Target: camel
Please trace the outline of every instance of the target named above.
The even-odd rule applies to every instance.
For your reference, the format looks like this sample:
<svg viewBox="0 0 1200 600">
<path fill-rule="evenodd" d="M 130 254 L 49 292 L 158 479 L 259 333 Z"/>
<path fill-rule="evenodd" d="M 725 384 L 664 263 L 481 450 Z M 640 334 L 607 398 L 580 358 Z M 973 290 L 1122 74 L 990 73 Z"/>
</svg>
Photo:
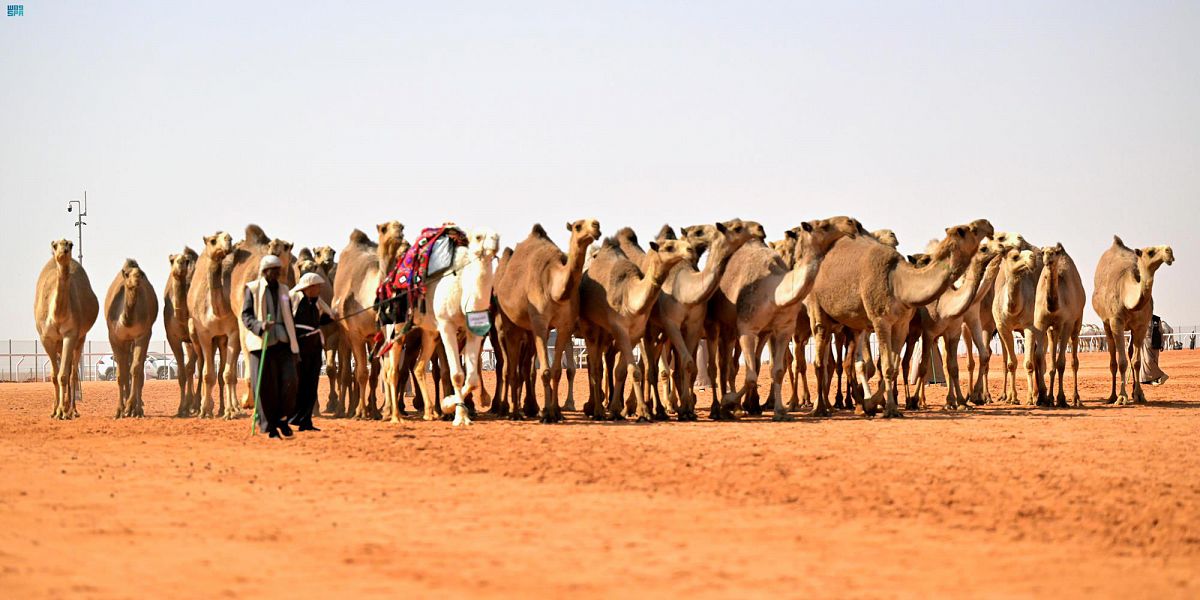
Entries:
<svg viewBox="0 0 1200 600">
<path fill-rule="evenodd" d="M 869 236 L 846 237 L 836 241 L 827 253 L 813 288 L 814 297 L 808 305 L 817 345 L 814 355 L 814 366 L 818 376 L 818 397 L 814 415 L 830 414 L 828 399 L 829 374 L 824 367 L 830 333 L 835 322 L 859 333 L 857 374 L 866 396 L 855 408 L 868 415 L 874 414 L 877 403 L 876 395 L 870 394 L 865 369 L 870 354 L 864 333 L 872 329 L 878 338 L 882 380 L 879 389 L 885 404 L 884 417 L 901 417 L 897 404 L 896 380 L 900 347 L 905 338 L 914 308 L 934 300 L 960 277 L 979 247 L 981 240 L 994 232 L 988 220 L 979 219 L 969 224 L 946 228 L 946 236 L 931 252 L 931 264 L 922 268 L 913 267 L 893 248 Z"/>
<path fill-rule="evenodd" d="M 417 368 L 416 379 L 424 400 L 424 420 L 434 420 L 444 408 L 453 408 L 455 426 L 471 423 L 466 405 L 477 391 L 483 391 L 479 367 L 484 335 L 479 335 L 468 326 L 468 313 L 481 313 L 486 317 L 492 297 L 494 278 L 493 260 L 499 250 L 499 235 L 486 227 L 467 231 L 468 246 L 456 248 L 452 269 L 445 275 L 426 281 L 427 310 L 413 310 L 413 332 L 422 333 L 420 352 L 416 361 Z M 444 404 L 434 391 L 427 371 L 424 367 L 434 356 L 439 336 L 446 355 L 445 363 L 450 371 L 454 397 Z M 392 346 L 393 364 L 398 364 L 403 344 L 397 343 Z M 460 357 L 459 344 L 460 334 L 465 334 L 465 344 Z M 392 410 L 391 422 L 399 423 L 398 410 Z"/>
<path fill-rule="evenodd" d="M 199 413 L 199 386 L 195 377 L 197 358 L 197 349 L 190 332 L 191 323 L 187 300 L 188 292 L 198 256 L 194 250 L 185 246 L 182 252 L 169 257 L 170 270 L 163 296 L 163 310 L 162 317 L 168 343 L 171 348 L 177 364 L 177 378 L 180 389 L 180 402 L 176 417 L 184 417 Z"/>
<path fill-rule="evenodd" d="M 1028 405 L 1040 404 L 1044 397 L 1044 383 L 1041 378 L 1044 358 L 1044 345 L 1043 332 L 1035 326 L 1034 316 L 1037 282 L 1040 276 L 1040 251 L 1026 249 L 1008 248 L 1002 258 L 1000 271 L 995 282 L 992 310 L 1003 348 L 1005 364 L 1005 382 L 1001 402 L 1018 403 L 1016 372 L 1017 364 L 1015 344 L 1013 334 L 1014 330 L 1022 330 L 1024 347 L 1024 358 L 1028 387 Z"/>
<path fill-rule="evenodd" d="M 348 358 L 347 353 L 343 352 L 341 329 L 337 324 L 330 324 L 321 329 L 325 340 L 325 366 L 329 387 L 326 410 L 340 402 L 344 402 L 347 391 L 340 384 L 340 370 Z M 322 291 L 322 299 L 332 307 L 333 291 L 337 275 L 336 251 L 330 246 L 320 246 L 313 250 L 317 271 L 327 282 Z"/>
<path fill-rule="evenodd" d="M 925 404 L 925 390 L 927 375 L 935 341 L 940 344 L 944 370 L 947 380 L 947 397 L 944 408 L 950 410 L 968 406 L 960 384 L 957 351 L 962 335 L 964 315 L 972 309 L 979 309 L 976 301 L 984 290 L 991 289 L 999 270 L 996 248 L 986 244 L 981 246 L 961 280 L 947 289 L 933 301 L 918 308 L 912 322 L 916 335 L 920 337 L 922 352 L 917 368 L 916 398 L 910 399 L 909 408 Z"/>
<path fill-rule="evenodd" d="M 221 412 L 226 419 L 237 417 L 238 409 L 234 400 L 236 396 L 237 358 L 240 351 L 238 332 L 240 317 L 230 306 L 230 273 L 221 267 L 233 249 L 232 237 L 227 233 L 219 230 L 214 235 L 204 237 L 204 248 L 195 266 L 195 272 L 187 296 L 187 306 L 191 321 L 192 342 L 199 347 L 204 383 L 204 397 L 199 416 L 204 419 L 213 417 L 213 395 L 220 375 L 222 382 L 220 396 L 222 403 Z M 223 371 L 218 375 L 215 353 L 220 350 Z"/>
<path fill-rule="evenodd" d="M 380 282 L 408 247 L 403 235 L 404 227 L 398 220 L 377 225 L 378 243 L 371 241 L 366 234 L 357 229 L 352 232 L 347 246 L 342 250 L 337 279 L 334 284 L 332 310 L 340 318 L 343 340 L 341 346 L 347 358 L 340 373 L 342 388 L 349 389 L 350 409 L 358 419 L 372 419 L 380 417 L 376 403 L 376 385 L 379 373 L 378 361 L 369 354 L 380 331 L 377 323 L 376 292 Z M 331 413 L 338 417 L 346 415 L 347 407 L 339 402 Z M 349 356 L 353 357 L 354 371 L 349 368 L 351 364 Z M 352 378 L 357 388 L 351 388 Z"/>
<path fill-rule="evenodd" d="M 78 374 L 82 352 L 87 334 L 95 322 L 99 311 L 99 305 L 86 273 L 80 263 L 71 258 L 73 243 L 63 238 L 51 243 L 52 257 L 43 268 L 37 280 L 35 303 L 35 322 L 38 333 L 51 362 L 51 377 L 55 387 L 55 401 L 51 417 L 57 419 L 72 419 L 78 416 L 76 401 L 83 396 Z"/>
<path fill-rule="evenodd" d="M 244 239 L 236 244 L 222 266 L 229 272 L 229 286 L 230 306 L 238 314 L 237 323 L 239 345 L 243 353 L 244 364 L 251 364 L 249 350 L 244 339 L 248 332 L 241 320 L 240 313 L 245 296 L 246 285 L 259 277 L 259 265 L 262 258 L 270 253 L 281 259 L 282 273 L 280 282 L 290 287 L 295 284 L 296 276 L 293 267 L 296 257 L 291 255 L 292 243 L 276 238 L 270 239 L 258 225 L 250 224 L 245 228 Z M 246 393 L 242 398 L 241 407 L 249 409 L 253 407 L 253 402 L 248 375 Z M 235 412 L 238 405 L 234 405 Z"/>
<path fill-rule="evenodd" d="M 562 362 L 562 353 L 570 349 L 571 343 L 556 343 L 552 355 L 548 349 L 550 330 L 557 330 L 557 340 L 570 340 L 575 328 L 580 309 L 579 288 L 587 247 L 600 236 L 600 223 L 594 219 L 582 219 L 566 224 L 572 238 L 566 255 L 551 240 L 541 224 L 535 224 L 527 238 L 516 246 L 501 277 L 496 278 L 494 290 L 499 308 L 498 334 L 504 350 L 512 409 L 509 416 L 513 419 L 523 419 L 520 403 L 520 346 L 532 334 L 537 360 L 537 378 L 542 384 L 546 400 L 540 420 L 546 424 L 562 420 L 557 394 Z M 531 395 L 525 402 L 536 402 Z"/>
<path fill-rule="evenodd" d="M 136 261 L 132 259 L 127 259 L 109 287 L 105 301 L 105 314 L 110 344 L 116 361 L 119 392 L 119 401 L 115 418 L 144 416 L 144 405 L 142 395 L 144 383 L 144 365 L 152 330 L 158 311 L 158 301 L 152 286 Z"/>
<path fill-rule="evenodd" d="M 1126 372 L 1133 378 L 1132 402 L 1145 402 L 1139 375 L 1141 364 L 1141 343 L 1134 343 L 1132 371 L 1127 357 L 1124 336 L 1125 331 L 1130 331 L 1134 340 L 1142 340 L 1147 333 L 1152 315 L 1152 293 L 1156 272 L 1163 264 L 1170 265 L 1175 262 L 1172 247 L 1164 245 L 1135 249 L 1128 248 L 1120 238 L 1114 235 L 1112 244 L 1101 257 L 1096 267 L 1092 300 L 1093 309 L 1102 320 L 1108 343 L 1112 389 L 1108 403 L 1127 404 L 1132 401 L 1126 390 Z M 1116 380 L 1120 371 L 1121 384 L 1119 395 Z"/>
<path fill-rule="evenodd" d="M 727 394 L 717 402 L 715 387 L 712 419 L 737 418 L 732 408 L 757 385 L 760 354 L 760 339 L 770 340 L 772 357 L 782 356 L 795 331 L 802 300 L 810 291 L 828 251 L 840 238 L 866 233 L 856 219 L 840 217 L 806 222 L 789 231 L 797 237 L 794 265 L 790 270 L 773 250 L 757 237 L 741 246 L 732 256 L 721 279 L 718 291 L 709 302 L 709 318 L 717 324 L 710 333 L 710 355 L 715 348 L 711 341 L 718 336 L 721 356 L 729 357 L 736 339 L 745 369 L 744 381 L 740 388 Z M 773 421 L 791 420 L 783 404 L 781 390 L 784 362 L 778 359 L 772 366 L 772 396 L 774 400 Z"/>
<path fill-rule="evenodd" d="M 1085 293 L 1080 275 L 1073 261 L 1060 243 L 1043 249 L 1043 267 L 1036 289 L 1034 326 L 1046 334 L 1046 348 L 1054 359 L 1047 391 L 1053 395 L 1057 375 L 1058 389 L 1055 402 L 1058 407 L 1068 407 L 1063 387 L 1066 363 L 1066 350 L 1069 343 L 1072 351 L 1073 403 L 1075 407 L 1082 406 L 1078 389 L 1078 346 L 1085 302 Z"/>
<path fill-rule="evenodd" d="M 995 318 L 992 309 L 995 296 L 995 283 L 990 287 L 983 289 L 977 296 L 973 305 L 963 316 L 963 335 L 966 340 L 966 349 L 968 365 L 968 380 L 971 390 L 968 396 L 968 402 L 977 405 L 987 404 L 993 401 L 988 383 L 990 370 L 991 344 L 996 328 Z M 1033 247 L 1019 233 L 997 232 L 988 243 L 998 257 L 1002 257 L 1010 248 L 1032 251 Z M 976 351 L 980 355 L 977 363 L 975 358 Z"/>
<path fill-rule="evenodd" d="M 653 370 L 659 367 L 659 343 L 668 351 L 663 353 L 663 358 L 672 358 L 676 375 L 673 387 L 678 397 L 677 418 L 682 421 L 696 420 L 693 386 L 698 373 L 695 357 L 704 331 L 708 302 L 717 291 L 718 286 L 734 253 L 754 236 L 739 218 L 721 223 L 684 227 L 681 231 L 693 250 L 694 259 L 680 262 L 670 272 L 664 282 L 649 321 L 644 349 L 649 370 L 647 381 L 654 382 L 657 378 Z M 674 237 L 669 228 L 665 227 L 656 240 L 660 247 Z M 700 257 L 706 251 L 710 253 L 703 269 L 696 267 Z"/>
<path fill-rule="evenodd" d="M 602 246 L 587 270 L 583 272 L 579 288 L 580 302 L 580 330 L 588 344 L 589 361 L 594 364 L 606 343 L 612 343 L 618 351 L 614 372 L 614 389 L 610 409 L 606 415 L 601 395 L 594 395 L 592 416 L 598 420 L 620 419 L 624 387 L 629 368 L 633 365 L 634 393 L 636 400 L 635 419 L 640 422 L 650 421 L 651 415 L 646 399 L 647 391 L 645 369 L 633 361 L 633 344 L 641 342 L 646 333 L 646 325 L 661 293 L 664 282 L 676 264 L 691 259 L 693 253 L 687 241 L 670 240 L 662 243 L 650 242 L 648 251 L 641 259 L 642 268 L 622 252 L 618 241 L 611 237 Z M 589 375 L 594 387 L 601 381 L 603 370 L 589 365 Z"/>
</svg>

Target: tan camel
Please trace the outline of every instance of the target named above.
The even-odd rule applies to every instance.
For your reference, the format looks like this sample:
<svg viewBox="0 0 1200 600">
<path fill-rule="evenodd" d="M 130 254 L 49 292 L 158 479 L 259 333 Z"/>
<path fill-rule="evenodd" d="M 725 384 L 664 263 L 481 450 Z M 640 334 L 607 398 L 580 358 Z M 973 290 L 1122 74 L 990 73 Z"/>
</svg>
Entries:
<svg viewBox="0 0 1200 600">
<path fill-rule="evenodd" d="M 940 352 L 947 381 L 947 397 L 944 408 L 950 410 L 968 406 L 960 381 L 957 354 L 963 328 L 964 315 L 973 308 L 977 308 L 976 301 L 982 292 L 992 288 L 999 270 L 999 262 L 996 258 L 998 250 L 984 243 L 972 260 L 965 274 L 956 284 L 949 287 L 932 302 L 917 308 L 912 327 L 916 333 L 916 337 L 910 332 L 910 338 L 919 337 L 923 355 L 918 358 L 917 371 L 916 398 L 910 400 L 908 407 L 925 406 L 925 388 L 935 341 L 940 345 Z"/>
<path fill-rule="evenodd" d="M 517 245 L 502 274 L 496 279 L 494 290 L 499 308 L 498 332 L 504 348 L 511 403 L 510 419 L 524 418 L 520 405 L 521 344 L 532 334 L 537 360 L 537 380 L 541 382 L 546 398 L 541 420 L 546 423 L 562 421 L 557 392 L 561 370 L 563 352 L 568 351 L 572 344 L 556 343 L 551 357 L 548 349 L 550 330 L 557 330 L 557 340 L 571 340 L 580 312 L 579 287 L 587 247 L 600 236 L 600 223 L 594 219 L 582 219 L 566 224 L 572 238 L 566 255 L 551 240 L 540 224 L 535 225 L 527 238 Z M 526 401 L 535 402 L 531 395 Z"/>
<path fill-rule="evenodd" d="M 408 247 L 403 235 L 404 227 L 398 220 L 376 225 L 380 243 L 372 242 L 366 234 L 356 229 L 350 235 L 349 243 L 342 251 L 334 288 L 332 310 L 340 318 L 343 340 L 341 345 L 346 354 L 345 367 L 340 374 L 342 387 L 349 390 L 350 411 L 357 419 L 374 419 L 380 416 L 376 403 L 376 385 L 379 374 L 379 363 L 370 353 L 380 329 L 377 323 L 376 292 L 382 278 L 395 265 L 397 260 Z M 339 402 L 332 414 L 339 417 L 347 414 L 347 408 Z M 353 356 L 354 371 L 349 368 L 351 360 Z"/>
<path fill-rule="evenodd" d="M 164 289 L 162 317 L 168 343 L 176 360 L 177 370 L 177 378 L 180 389 L 180 402 L 176 417 L 185 417 L 200 413 L 199 383 L 195 377 L 198 354 L 198 350 L 191 335 L 191 322 L 187 299 L 190 283 L 199 257 L 194 250 L 185 246 L 182 252 L 169 256 L 170 272 Z"/>
<path fill-rule="evenodd" d="M 913 267 L 894 249 L 869 236 L 839 239 L 829 251 L 815 282 L 809 315 L 817 342 L 813 362 L 818 376 L 818 400 L 813 414 L 829 415 L 828 393 L 830 369 L 824 369 L 832 326 L 835 322 L 859 332 L 857 376 L 867 398 L 856 407 L 866 414 L 874 414 L 877 396 L 870 393 L 865 368 L 870 356 L 869 345 L 865 343 L 865 332 L 872 330 L 878 338 L 882 379 L 879 391 L 885 403 L 884 417 L 900 416 L 897 401 L 896 379 L 899 367 L 899 350 L 906 336 L 914 308 L 934 300 L 960 277 L 979 248 L 981 240 L 994 232 L 991 223 L 981 219 L 968 224 L 946 228 L 946 236 L 931 253 L 932 263 L 924 268 Z"/>
<path fill-rule="evenodd" d="M 192 341 L 199 346 L 204 384 L 204 397 L 200 412 L 200 418 L 213 418 L 214 392 L 220 377 L 222 383 L 219 395 L 221 403 L 220 412 L 227 420 L 238 416 L 236 397 L 237 357 L 240 351 L 238 332 L 240 317 L 230 306 L 230 272 L 222 267 L 225 259 L 233 250 L 232 238 L 227 232 L 219 231 L 213 235 L 204 237 L 204 248 L 195 266 L 195 273 L 188 291 L 187 304 L 191 320 Z M 220 374 L 217 369 L 217 354 L 219 350 L 222 368 Z"/>
<path fill-rule="evenodd" d="M 790 270 L 774 251 L 757 238 L 746 243 L 733 254 L 720 281 L 719 289 L 709 302 L 709 319 L 718 323 L 719 349 L 710 344 L 710 353 L 718 351 L 725 356 L 730 356 L 736 339 L 745 371 L 742 387 L 722 397 L 718 406 L 714 393 L 713 419 L 736 418 L 732 408 L 753 389 L 757 389 L 761 339 L 769 340 L 772 356 L 781 358 L 796 329 L 796 320 L 802 307 L 800 303 L 812 288 L 827 252 L 840 238 L 866 233 L 857 220 L 846 217 L 834 217 L 829 219 L 809 221 L 791 230 L 798 238 L 795 254 L 795 265 Z M 781 390 L 784 362 L 778 359 L 772 367 L 773 420 L 791 420 L 783 403 Z"/>
<path fill-rule="evenodd" d="M 105 314 L 110 344 L 116 362 L 119 396 L 116 418 L 145 416 L 142 394 L 144 383 L 144 365 L 152 330 L 158 311 L 158 301 L 152 286 L 136 261 L 132 259 L 127 259 L 109 287 L 105 301 Z"/>
<path fill-rule="evenodd" d="M 663 284 L 675 265 L 692 258 L 692 251 L 688 242 L 675 240 L 649 243 L 650 250 L 641 257 L 641 267 L 622 252 L 618 241 L 611 238 L 604 243 L 587 270 L 583 272 L 580 285 L 580 331 L 588 345 L 589 358 L 603 355 L 603 345 L 609 339 L 618 351 L 614 372 L 614 389 L 611 404 L 606 415 L 602 395 L 594 396 L 592 417 L 600 420 L 621 418 L 626 378 L 629 368 L 633 366 L 633 389 L 636 399 L 635 417 L 639 422 L 651 420 L 651 413 L 646 401 L 647 391 L 645 373 L 641 364 L 633 364 L 633 345 L 641 342 L 646 332 L 646 325 L 661 293 Z M 602 370 L 589 364 L 589 374 L 594 388 L 601 380 Z"/>
<path fill-rule="evenodd" d="M 996 323 L 992 308 L 995 296 L 995 289 L 994 285 L 984 289 L 977 296 L 973 306 L 963 316 L 963 335 L 966 340 L 966 348 L 968 364 L 968 380 L 971 389 L 967 400 L 976 406 L 993 402 L 989 385 L 989 377 L 992 340 L 996 330 Z M 1034 248 L 1019 233 L 996 232 L 988 244 L 999 257 L 1007 253 L 1007 249 L 1030 250 Z M 977 362 L 975 357 L 976 351 L 979 357 Z"/>
<path fill-rule="evenodd" d="M 251 364 L 249 350 L 244 338 L 248 333 L 240 317 L 240 313 L 245 296 L 246 285 L 259 277 L 259 265 L 262 258 L 270 253 L 281 259 L 282 267 L 281 282 L 290 287 L 295 284 L 295 271 L 293 267 L 296 258 L 291 253 L 292 243 L 276 238 L 270 239 L 258 225 L 250 224 L 245 229 L 245 238 L 236 244 L 233 250 L 225 260 L 223 268 L 229 271 L 229 286 L 230 306 L 238 315 L 237 322 L 239 345 L 242 351 L 244 364 Z M 253 401 L 247 373 L 247 384 L 245 393 L 242 397 L 241 408 L 253 409 Z"/>
<path fill-rule="evenodd" d="M 1126 353 L 1125 331 L 1130 331 L 1134 340 L 1144 339 L 1149 327 L 1152 314 L 1152 293 L 1156 272 L 1163 264 L 1170 265 L 1174 262 L 1172 247 L 1164 245 L 1135 249 L 1128 248 L 1119 237 L 1114 236 L 1113 243 L 1100 258 L 1095 272 L 1092 306 L 1102 321 L 1108 342 L 1112 388 L 1108 403 L 1129 404 L 1131 399 L 1126 392 L 1126 374 L 1128 370 L 1133 381 L 1132 402 L 1145 402 L 1139 375 L 1141 368 L 1141 343 L 1134 343 L 1132 371 Z M 1119 395 L 1116 382 L 1119 370 L 1121 385 Z"/>
<path fill-rule="evenodd" d="M 1067 345 L 1072 346 L 1073 406 L 1080 407 L 1081 402 L 1078 390 L 1078 346 L 1085 302 L 1085 293 L 1080 275 L 1073 261 L 1059 242 L 1053 247 L 1043 248 L 1043 268 L 1036 289 L 1035 312 L 1035 327 L 1046 333 L 1046 348 L 1051 354 L 1053 361 L 1047 388 L 1048 394 L 1054 394 L 1056 376 L 1058 385 L 1055 405 L 1061 407 L 1068 407 L 1062 383 L 1065 376 Z"/>
<path fill-rule="evenodd" d="M 1044 345 L 1043 332 L 1036 327 L 1034 320 L 1037 281 L 1040 276 L 1040 250 L 1008 248 L 1002 258 L 1000 271 L 995 282 L 992 310 L 1003 349 L 1005 364 L 1005 378 L 1004 391 L 999 400 L 1010 403 L 1019 403 L 1016 374 L 1017 364 L 1015 341 L 1013 331 L 1021 330 L 1024 346 L 1024 362 L 1027 378 L 1028 390 L 1027 403 L 1031 405 L 1038 404 L 1045 396 L 1044 383 L 1041 378 L 1044 358 Z"/>
<path fill-rule="evenodd" d="M 675 377 L 668 394 L 678 394 L 677 417 L 682 421 L 697 419 L 693 386 L 698 373 L 695 357 L 703 335 L 708 303 L 715 293 L 733 254 L 752 238 L 752 234 L 740 218 L 721 223 L 696 225 L 682 228 L 681 232 L 691 246 L 695 259 L 682 261 L 675 266 L 665 280 L 650 318 L 643 346 L 649 370 L 647 381 L 653 383 L 657 378 L 653 370 L 660 367 L 659 353 L 672 364 Z M 656 240 L 660 247 L 674 237 L 669 228 L 664 228 Z M 702 270 L 696 266 L 703 252 L 708 252 L 709 256 Z"/>
<path fill-rule="evenodd" d="M 37 282 L 35 302 L 35 322 L 38 333 L 51 362 L 51 377 L 55 387 L 55 402 L 51 417 L 57 419 L 71 419 L 78 416 L 76 401 L 82 394 L 78 374 L 82 352 L 87 334 L 98 316 L 99 305 L 82 265 L 70 257 L 74 244 L 64 238 L 51 243 L 52 257 L 42 269 Z"/>
</svg>

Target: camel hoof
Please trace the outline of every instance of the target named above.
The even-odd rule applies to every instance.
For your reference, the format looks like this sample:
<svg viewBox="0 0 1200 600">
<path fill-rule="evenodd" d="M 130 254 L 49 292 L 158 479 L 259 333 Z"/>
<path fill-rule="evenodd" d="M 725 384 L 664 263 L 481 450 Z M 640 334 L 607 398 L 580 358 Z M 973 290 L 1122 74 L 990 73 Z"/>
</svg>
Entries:
<svg viewBox="0 0 1200 600">
<path fill-rule="evenodd" d="M 772 421 L 777 422 L 790 422 L 795 420 L 795 417 L 789 414 L 785 411 L 786 412 L 775 412 L 772 417 Z"/>
<path fill-rule="evenodd" d="M 510 421 L 525 421 L 525 416 L 522 411 L 511 411 L 508 417 Z"/>
<path fill-rule="evenodd" d="M 1079 397 L 1075 396 L 1073 399 L 1073 407 L 1078 408 L 1082 408 L 1082 403 Z"/>
<path fill-rule="evenodd" d="M 942 411 L 950 411 L 952 412 L 957 410 L 957 405 L 952 401 L 947 401 L 947 403 L 943 406 Z"/>
<path fill-rule="evenodd" d="M 905 406 L 906 410 L 919 410 L 920 405 L 920 401 L 919 397 L 911 397 L 907 399 Z"/>
<path fill-rule="evenodd" d="M 574 412 L 577 410 L 575 404 L 573 400 L 568 399 L 562 408 L 562 410 L 567 411 Z"/>
<path fill-rule="evenodd" d="M 883 418 L 887 419 L 898 418 L 903 418 L 904 416 L 899 410 L 894 408 L 884 410 Z"/>
<path fill-rule="evenodd" d="M 807 415 L 810 417 L 832 417 L 832 411 L 826 406 L 817 406 Z"/>
<path fill-rule="evenodd" d="M 648 423 L 652 422 L 652 419 L 647 416 L 643 415 L 639 415 L 635 420 L 636 423 Z"/>
<path fill-rule="evenodd" d="M 540 418 L 540 422 L 543 424 L 553 424 L 561 422 L 563 420 L 561 414 L 555 413 L 552 414 L 544 412 L 543 413 Z"/>
</svg>

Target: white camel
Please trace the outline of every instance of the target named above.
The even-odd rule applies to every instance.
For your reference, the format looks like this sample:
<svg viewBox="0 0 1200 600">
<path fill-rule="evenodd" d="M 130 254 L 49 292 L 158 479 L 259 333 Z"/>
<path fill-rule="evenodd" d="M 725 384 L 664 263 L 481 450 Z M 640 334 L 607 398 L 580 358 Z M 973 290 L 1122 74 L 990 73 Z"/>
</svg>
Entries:
<svg viewBox="0 0 1200 600">
<path fill-rule="evenodd" d="M 422 333 L 415 378 L 424 398 L 424 420 L 432 420 L 438 417 L 434 406 L 439 406 L 442 414 L 454 410 L 454 426 L 472 424 L 465 403 L 476 392 L 483 392 L 479 366 L 482 344 L 488 331 L 474 322 L 475 330 L 468 326 L 468 313 L 486 325 L 494 280 L 494 260 L 499 248 L 499 235 L 487 227 L 467 231 L 468 245 L 456 249 L 452 268 L 439 278 L 428 280 L 426 296 L 429 300 L 425 312 L 414 306 L 413 328 L 410 334 Z M 444 347 L 454 392 L 440 403 L 434 397 L 432 382 L 426 368 L 436 348 L 439 335 Z M 398 340 L 390 349 L 392 364 L 399 365 L 403 344 Z M 399 423 L 399 412 L 393 409 L 391 422 Z M 465 344 L 460 352 L 460 333 L 465 333 Z M 398 382 L 392 381 L 397 390 Z"/>
</svg>

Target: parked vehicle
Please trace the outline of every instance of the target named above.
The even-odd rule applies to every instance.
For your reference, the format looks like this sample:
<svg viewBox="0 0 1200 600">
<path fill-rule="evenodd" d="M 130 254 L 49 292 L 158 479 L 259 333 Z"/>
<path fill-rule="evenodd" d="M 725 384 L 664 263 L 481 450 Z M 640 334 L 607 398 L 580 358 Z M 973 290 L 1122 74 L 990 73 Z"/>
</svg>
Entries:
<svg viewBox="0 0 1200 600">
<path fill-rule="evenodd" d="M 144 366 L 144 378 L 164 380 L 177 378 L 178 366 L 174 357 L 152 352 L 147 354 Z M 110 381 L 115 381 L 117 377 L 117 368 L 114 356 L 110 354 L 102 357 L 97 363 L 96 368 L 97 377 L 101 380 Z"/>
</svg>

